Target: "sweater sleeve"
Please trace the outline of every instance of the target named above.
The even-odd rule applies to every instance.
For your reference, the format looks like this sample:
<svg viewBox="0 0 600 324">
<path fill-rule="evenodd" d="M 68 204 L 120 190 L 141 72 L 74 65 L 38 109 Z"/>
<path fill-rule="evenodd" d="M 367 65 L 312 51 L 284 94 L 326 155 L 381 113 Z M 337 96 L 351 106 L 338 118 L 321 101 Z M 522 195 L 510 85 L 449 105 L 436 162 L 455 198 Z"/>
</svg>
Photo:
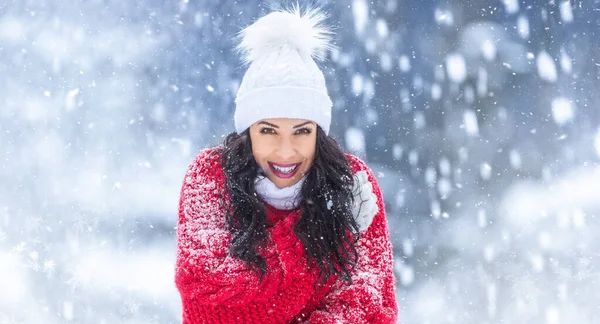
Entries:
<svg viewBox="0 0 600 324">
<path fill-rule="evenodd" d="M 210 148 L 201 152 L 191 164 L 186 172 L 180 194 L 177 233 L 177 246 L 175 283 L 184 301 L 193 299 L 193 303 L 184 302 L 184 305 L 215 305 L 220 304 L 231 305 L 240 304 L 261 296 L 255 296 L 258 292 L 274 289 L 266 286 L 275 284 L 269 281 L 258 282 L 259 277 L 242 261 L 230 254 L 231 235 L 227 228 L 225 217 L 225 210 L 220 200 L 224 185 L 224 176 L 218 156 Z M 272 252 L 264 255 L 268 262 L 274 256 Z M 186 309 L 186 313 L 194 313 L 193 309 Z"/>
<path fill-rule="evenodd" d="M 320 308 L 313 312 L 308 319 L 309 324 L 371 323 L 378 324 L 388 324 L 397 322 L 398 310 L 395 294 L 395 279 L 393 271 L 393 254 L 381 190 L 371 170 L 359 159 L 351 155 L 347 155 L 355 175 L 362 171 L 366 172 L 366 179 L 372 184 L 372 191 L 377 200 L 377 207 L 374 211 L 375 215 L 363 215 L 358 221 L 362 229 L 361 236 L 356 246 L 359 256 L 357 264 L 351 273 L 352 285 L 340 278 L 336 281 L 331 290 L 326 296 Z"/>
</svg>

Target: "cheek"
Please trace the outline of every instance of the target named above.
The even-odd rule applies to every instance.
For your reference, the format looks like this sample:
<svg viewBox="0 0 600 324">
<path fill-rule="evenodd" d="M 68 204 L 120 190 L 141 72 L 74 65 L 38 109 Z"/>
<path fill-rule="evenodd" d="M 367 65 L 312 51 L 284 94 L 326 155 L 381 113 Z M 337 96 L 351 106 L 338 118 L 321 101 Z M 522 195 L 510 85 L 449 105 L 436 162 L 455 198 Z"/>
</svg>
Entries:
<svg viewBox="0 0 600 324">
<path fill-rule="evenodd" d="M 265 147 L 261 140 L 259 136 L 253 136 L 255 137 L 251 137 L 252 145 L 252 153 L 256 162 L 260 164 L 263 159 L 264 159 L 265 155 Z"/>
<path fill-rule="evenodd" d="M 311 163 L 313 159 L 316 151 L 316 139 L 312 138 L 314 139 L 309 139 L 304 143 L 303 143 L 301 147 L 301 151 L 300 151 L 303 157 L 306 158 Z"/>
<path fill-rule="evenodd" d="M 254 157 L 257 163 L 261 164 L 268 156 L 268 154 L 266 150 L 261 146 L 255 147 L 254 145 L 252 150 Z"/>
<path fill-rule="evenodd" d="M 263 156 L 268 153 L 271 149 L 272 145 L 272 140 L 268 137 L 270 136 L 262 136 L 259 134 L 254 134 L 254 136 L 251 136 L 252 146 L 252 150 L 256 155 L 260 155 Z"/>
</svg>

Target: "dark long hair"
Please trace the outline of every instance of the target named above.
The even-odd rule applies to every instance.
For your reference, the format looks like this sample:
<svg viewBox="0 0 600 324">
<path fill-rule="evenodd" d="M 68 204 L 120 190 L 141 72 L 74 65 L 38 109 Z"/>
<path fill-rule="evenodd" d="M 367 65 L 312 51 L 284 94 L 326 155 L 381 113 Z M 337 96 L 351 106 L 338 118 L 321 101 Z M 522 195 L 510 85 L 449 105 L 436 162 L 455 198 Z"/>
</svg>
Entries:
<svg viewBox="0 0 600 324">
<path fill-rule="evenodd" d="M 350 165 L 338 143 L 324 132 L 321 127 L 317 126 L 316 150 L 313 163 L 309 169 L 300 191 L 302 215 L 294 227 L 295 234 L 301 240 L 308 257 L 309 265 L 316 264 L 320 269 L 319 280 L 314 284 L 327 282 L 334 273 L 351 283 L 350 271 L 356 264 L 358 254 L 355 245 L 360 236 L 358 226 L 351 212 L 353 202 L 352 187 L 354 181 Z M 230 251 L 232 255 L 244 261 L 253 269 L 259 272 L 262 280 L 268 268 L 263 257 L 257 253 L 257 245 L 264 243 L 266 236 L 266 207 L 254 188 L 254 181 L 260 169 L 253 156 L 249 129 L 240 134 L 233 132 L 226 137 L 221 148 L 221 161 L 226 177 L 226 185 L 230 198 L 228 203 L 224 201 L 227 213 L 226 217 L 232 236 Z"/>
</svg>

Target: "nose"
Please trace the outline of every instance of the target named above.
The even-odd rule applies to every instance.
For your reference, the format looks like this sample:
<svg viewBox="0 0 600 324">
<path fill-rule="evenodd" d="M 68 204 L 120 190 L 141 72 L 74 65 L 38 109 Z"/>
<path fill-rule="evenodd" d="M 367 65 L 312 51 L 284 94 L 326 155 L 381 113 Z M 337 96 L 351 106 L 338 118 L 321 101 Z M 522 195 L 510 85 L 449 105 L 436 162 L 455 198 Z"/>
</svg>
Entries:
<svg viewBox="0 0 600 324">
<path fill-rule="evenodd" d="M 282 139 L 278 148 L 276 155 L 280 160 L 280 162 L 289 161 L 293 159 L 293 158 L 296 154 L 295 149 L 289 139 Z"/>
</svg>

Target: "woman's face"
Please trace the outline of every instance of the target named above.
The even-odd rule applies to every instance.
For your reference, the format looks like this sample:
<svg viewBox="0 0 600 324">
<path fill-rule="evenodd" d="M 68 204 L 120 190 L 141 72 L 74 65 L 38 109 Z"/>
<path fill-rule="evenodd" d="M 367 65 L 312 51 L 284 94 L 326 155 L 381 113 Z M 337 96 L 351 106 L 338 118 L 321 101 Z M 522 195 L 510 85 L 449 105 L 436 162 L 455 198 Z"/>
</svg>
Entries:
<svg viewBox="0 0 600 324">
<path fill-rule="evenodd" d="M 253 155 L 258 165 L 262 168 L 269 179 L 279 188 L 289 187 L 297 183 L 307 173 L 313 162 L 316 148 L 316 140 L 317 126 L 314 122 L 302 119 L 282 118 L 275 118 L 273 119 L 264 119 L 257 122 L 250 126 L 249 132 L 252 144 Z"/>
</svg>

